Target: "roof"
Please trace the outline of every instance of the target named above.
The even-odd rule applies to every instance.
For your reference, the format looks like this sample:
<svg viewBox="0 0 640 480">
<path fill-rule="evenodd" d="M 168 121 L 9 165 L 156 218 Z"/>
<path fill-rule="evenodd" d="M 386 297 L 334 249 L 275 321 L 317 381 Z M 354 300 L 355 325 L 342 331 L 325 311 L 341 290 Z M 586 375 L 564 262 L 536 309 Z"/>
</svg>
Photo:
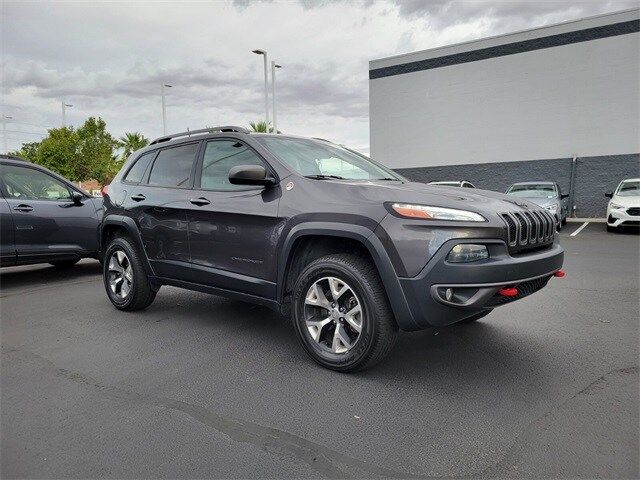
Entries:
<svg viewBox="0 0 640 480">
<path fill-rule="evenodd" d="M 370 80 L 383 77 L 480 60 L 501 56 L 581 42 L 640 31 L 640 7 L 536 28 L 445 46 L 369 61 Z"/>
<path fill-rule="evenodd" d="M 518 182 L 511 184 L 514 185 L 553 185 L 556 183 L 552 181 L 529 181 L 527 182 Z"/>
</svg>

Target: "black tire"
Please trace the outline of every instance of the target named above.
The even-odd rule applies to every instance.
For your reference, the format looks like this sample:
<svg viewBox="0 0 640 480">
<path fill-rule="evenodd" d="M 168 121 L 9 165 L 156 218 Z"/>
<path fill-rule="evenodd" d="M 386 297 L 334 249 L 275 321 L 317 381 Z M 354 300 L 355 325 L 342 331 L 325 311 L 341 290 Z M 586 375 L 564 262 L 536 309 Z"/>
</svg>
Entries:
<svg viewBox="0 0 640 480">
<path fill-rule="evenodd" d="M 80 259 L 75 259 L 71 260 L 64 260 L 49 262 L 54 267 L 63 269 L 65 268 L 69 268 L 73 266 L 78 263 Z"/>
<path fill-rule="evenodd" d="M 454 324 L 455 325 L 460 325 L 469 324 L 474 322 L 490 314 L 493 310 L 491 309 L 492 310 L 483 311 Z"/>
<path fill-rule="evenodd" d="M 299 275 L 295 284 L 292 299 L 292 321 L 298 337 L 307 353 L 319 364 L 326 368 L 341 372 L 351 372 L 368 368 L 383 359 L 391 350 L 396 340 L 398 329 L 381 280 L 374 265 L 369 261 L 355 255 L 345 254 L 335 254 L 322 257 L 309 264 Z M 342 353 L 335 353 L 327 346 L 313 339 L 305 321 L 305 301 L 310 288 L 317 282 L 328 277 L 334 277 L 346 283 L 354 295 L 350 300 L 356 299 L 362 310 L 360 317 L 361 329 L 359 335 L 344 321 L 343 326 L 353 334 L 358 335 L 350 349 Z M 327 325 L 328 333 L 335 332 L 340 320 L 336 319 L 332 324 Z M 347 292 L 339 300 L 350 296 Z"/>
<path fill-rule="evenodd" d="M 565 217 L 562 221 L 562 225 L 565 226 L 566 226 L 567 222 L 567 217 Z"/>
<path fill-rule="evenodd" d="M 103 264 L 103 279 L 106 291 L 109 298 L 112 303 L 117 309 L 125 311 L 132 311 L 145 309 L 154 301 L 156 294 L 150 283 L 141 259 L 141 253 L 135 245 L 129 238 L 120 236 L 111 240 L 105 252 Z M 128 294 L 123 298 L 117 295 L 110 287 L 110 260 L 115 253 L 120 250 L 124 252 L 132 271 L 132 285 Z"/>
</svg>

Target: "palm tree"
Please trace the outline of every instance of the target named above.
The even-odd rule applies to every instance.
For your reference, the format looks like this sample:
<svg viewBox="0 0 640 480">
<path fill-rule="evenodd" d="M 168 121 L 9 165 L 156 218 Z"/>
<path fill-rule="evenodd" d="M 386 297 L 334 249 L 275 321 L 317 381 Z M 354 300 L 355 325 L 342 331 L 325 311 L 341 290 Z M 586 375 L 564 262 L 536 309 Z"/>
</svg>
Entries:
<svg viewBox="0 0 640 480">
<path fill-rule="evenodd" d="M 121 160 L 126 160 L 133 152 L 142 148 L 149 144 L 149 140 L 142 134 L 138 132 L 125 132 L 125 134 L 118 139 L 118 146 L 123 149 L 121 156 Z"/>
<path fill-rule="evenodd" d="M 269 126 L 267 129 L 267 124 L 264 120 L 259 122 L 250 122 L 249 124 L 252 130 L 252 131 L 260 133 L 266 133 L 273 132 L 273 127 Z"/>
</svg>

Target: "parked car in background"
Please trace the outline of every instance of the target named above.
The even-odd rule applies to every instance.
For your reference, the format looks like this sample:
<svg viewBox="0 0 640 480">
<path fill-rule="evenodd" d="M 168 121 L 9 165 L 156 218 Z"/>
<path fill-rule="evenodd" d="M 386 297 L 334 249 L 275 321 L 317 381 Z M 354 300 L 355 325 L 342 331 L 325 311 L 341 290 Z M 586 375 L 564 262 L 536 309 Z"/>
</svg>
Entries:
<svg viewBox="0 0 640 480">
<path fill-rule="evenodd" d="M 610 199 L 607 209 L 607 231 L 615 231 L 618 227 L 629 226 L 640 226 L 640 178 L 622 180 L 614 192 L 607 193 L 604 195 Z"/>
<path fill-rule="evenodd" d="M 475 188 L 475 186 L 471 183 L 467 181 L 436 181 L 432 182 L 429 182 L 430 185 L 436 185 L 449 186 L 467 188 Z"/>
<path fill-rule="evenodd" d="M 43 263 L 49 263 L 57 267 L 67 267 L 73 265 L 82 258 L 99 258 L 99 227 L 102 216 L 102 199 L 96 198 L 74 185 L 69 181 L 45 168 L 15 157 L 0 154 L 0 190 L 2 197 L 0 201 L 0 266 L 6 266 Z"/>
<path fill-rule="evenodd" d="M 558 224 L 559 231 L 566 223 L 569 212 L 569 203 L 568 199 L 569 195 L 562 193 L 559 185 L 555 182 L 521 182 L 512 184 L 507 190 L 506 194 L 512 196 L 518 197 L 534 203 L 546 209 L 553 214 Z"/>
<path fill-rule="evenodd" d="M 304 349 L 319 364 L 338 371 L 352 371 L 368 367 L 383 358 L 391 349 L 399 329 L 412 330 L 477 321 L 495 308 L 541 290 L 553 276 L 562 276 L 563 251 L 559 244 L 554 218 L 548 211 L 526 201 L 512 202 L 505 194 L 467 189 L 463 192 L 412 182 L 366 157 L 326 141 L 282 135 L 251 133 L 240 127 L 219 127 L 164 136 L 132 155 L 105 192 L 102 237 L 104 252 L 103 278 L 107 296 L 117 310 L 142 310 L 151 304 L 162 285 L 171 285 L 266 305 L 292 317 L 292 325 Z"/>
</svg>

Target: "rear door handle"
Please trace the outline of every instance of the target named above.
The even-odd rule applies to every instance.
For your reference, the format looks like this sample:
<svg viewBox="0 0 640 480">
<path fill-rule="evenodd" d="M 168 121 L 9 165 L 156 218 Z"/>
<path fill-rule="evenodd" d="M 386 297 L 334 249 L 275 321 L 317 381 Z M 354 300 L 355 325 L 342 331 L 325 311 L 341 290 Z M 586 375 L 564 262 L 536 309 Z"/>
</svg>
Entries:
<svg viewBox="0 0 640 480">
<path fill-rule="evenodd" d="M 207 199 L 203 197 L 198 198 L 190 199 L 190 203 L 191 203 L 198 206 L 203 206 L 211 204 L 209 203 L 211 202 Z"/>
<path fill-rule="evenodd" d="M 137 195 L 132 195 L 130 198 L 135 201 L 137 202 L 145 200 L 146 198 L 144 195 L 140 194 L 135 194 Z"/>
<path fill-rule="evenodd" d="M 15 211 L 25 212 L 29 212 L 33 211 L 33 207 L 29 205 L 24 204 L 20 204 L 15 207 L 14 208 Z"/>
</svg>

